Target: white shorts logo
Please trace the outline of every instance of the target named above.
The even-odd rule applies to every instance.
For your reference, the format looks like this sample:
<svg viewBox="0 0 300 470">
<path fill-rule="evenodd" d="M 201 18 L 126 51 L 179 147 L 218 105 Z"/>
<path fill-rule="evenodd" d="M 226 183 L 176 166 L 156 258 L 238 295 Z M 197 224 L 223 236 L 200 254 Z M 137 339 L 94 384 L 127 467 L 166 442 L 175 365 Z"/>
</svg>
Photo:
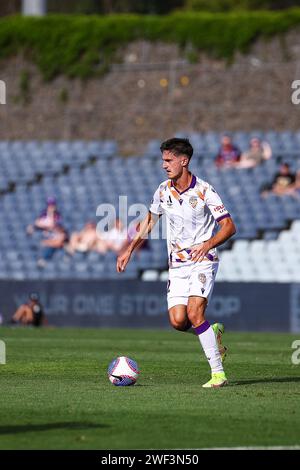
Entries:
<svg viewBox="0 0 300 470">
<path fill-rule="evenodd" d="M 201 283 L 204 284 L 206 283 L 206 275 L 203 273 L 199 273 L 198 278 Z"/>
</svg>

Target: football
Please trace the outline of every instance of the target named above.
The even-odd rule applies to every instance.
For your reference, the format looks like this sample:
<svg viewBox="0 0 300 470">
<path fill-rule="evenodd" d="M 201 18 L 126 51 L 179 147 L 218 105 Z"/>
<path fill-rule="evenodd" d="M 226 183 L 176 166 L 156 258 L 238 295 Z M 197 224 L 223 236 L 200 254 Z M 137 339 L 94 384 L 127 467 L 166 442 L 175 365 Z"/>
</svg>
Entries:
<svg viewBox="0 0 300 470">
<path fill-rule="evenodd" d="M 123 357 L 118 357 L 111 362 L 108 368 L 108 377 L 111 383 L 116 386 L 128 386 L 133 385 L 136 383 L 138 376 L 140 372 L 137 363 L 133 360 L 127 357 L 121 356 Z"/>
</svg>

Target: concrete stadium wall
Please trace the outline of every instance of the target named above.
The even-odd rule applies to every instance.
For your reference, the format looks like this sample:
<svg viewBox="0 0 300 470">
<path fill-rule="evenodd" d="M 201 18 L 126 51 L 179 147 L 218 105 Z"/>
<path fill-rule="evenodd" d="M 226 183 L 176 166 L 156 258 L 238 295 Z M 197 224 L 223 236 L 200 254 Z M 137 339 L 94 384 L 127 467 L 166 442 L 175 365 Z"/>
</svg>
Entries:
<svg viewBox="0 0 300 470">
<path fill-rule="evenodd" d="M 7 321 L 19 305 L 28 299 L 29 292 L 39 292 L 50 325 L 61 326 L 153 328 L 169 328 L 166 297 L 166 284 L 162 282 L 120 281 L 85 281 L 72 280 L 68 281 L 50 281 L 46 282 L 26 281 L 0 281 L 0 313 Z M 300 284 L 244 283 L 217 283 L 208 309 L 207 316 L 210 322 L 220 321 L 224 322 L 228 330 L 239 331 L 267 331 L 300 332 Z"/>
<path fill-rule="evenodd" d="M 108 74 L 85 81 L 78 79 L 73 80 L 61 76 L 50 82 L 44 82 L 36 67 L 22 57 L 15 57 L 2 62 L 0 78 L 7 84 L 7 105 L 0 107 L 0 138 L 4 140 L 91 139 L 114 139 L 119 142 L 121 154 L 143 154 L 150 138 L 162 140 L 180 131 L 252 131 L 257 129 L 266 130 L 299 130 L 299 107 L 291 102 L 293 80 L 299 79 L 299 31 L 291 31 L 286 35 L 255 43 L 247 55 L 237 54 L 233 64 L 200 55 L 198 63 L 190 64 L 180 49 L 175 44 L 148 43 L 141 41 L 130 44 L 119 53 L 124 63 L 114 64 Z M 22 78 L 28 84 L 24 91 L 21 86 Z M 160 86 L 161 78 L 168 86 Z"/>
</svg>

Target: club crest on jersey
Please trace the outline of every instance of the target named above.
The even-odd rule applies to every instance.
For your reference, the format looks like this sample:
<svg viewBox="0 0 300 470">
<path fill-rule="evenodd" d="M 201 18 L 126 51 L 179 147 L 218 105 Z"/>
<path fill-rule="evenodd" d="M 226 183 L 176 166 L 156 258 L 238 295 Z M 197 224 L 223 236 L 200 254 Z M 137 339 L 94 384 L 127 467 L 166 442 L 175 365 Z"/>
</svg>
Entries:
<svg viewBox="0 0 300 470">
<path fill-rule="evenodd" d="M 198 278 L 200 282 L 204 285 L 206 282 L 206 275 L 203 273 L 199 273 Z"/>
<path fill-rule="evenodd" d="M 191 206 L 195 209 L 197 205 L 198 201 L 197 197 L 193 196 L 192 195 L 189 199 L 189 202 Z"/>
</svg>

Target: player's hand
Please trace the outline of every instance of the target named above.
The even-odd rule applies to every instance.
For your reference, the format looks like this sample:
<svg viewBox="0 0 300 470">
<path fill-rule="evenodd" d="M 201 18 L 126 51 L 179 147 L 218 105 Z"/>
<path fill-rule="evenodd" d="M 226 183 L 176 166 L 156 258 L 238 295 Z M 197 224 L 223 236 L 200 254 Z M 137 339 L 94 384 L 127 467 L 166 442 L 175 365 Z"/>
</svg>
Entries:
<svg viewBox="0 0 300 470">
<path fill-rule="evenodd" d="M 122 254 L 117 257 L 117 267 L 116 265 L 117 272 L 124 272 L 127 265 L 130 259 L 131 255 L 131 251 L 127 250 Z"/>
<path fill-rule="evenodd" d="M 192 261 L 196 262 L 200 262 L 203 260 L 210 249 L 209 244 L 206 242 L 196 245 L 194 245 L 191 249 L 191 257 Z"/>
</svg>

